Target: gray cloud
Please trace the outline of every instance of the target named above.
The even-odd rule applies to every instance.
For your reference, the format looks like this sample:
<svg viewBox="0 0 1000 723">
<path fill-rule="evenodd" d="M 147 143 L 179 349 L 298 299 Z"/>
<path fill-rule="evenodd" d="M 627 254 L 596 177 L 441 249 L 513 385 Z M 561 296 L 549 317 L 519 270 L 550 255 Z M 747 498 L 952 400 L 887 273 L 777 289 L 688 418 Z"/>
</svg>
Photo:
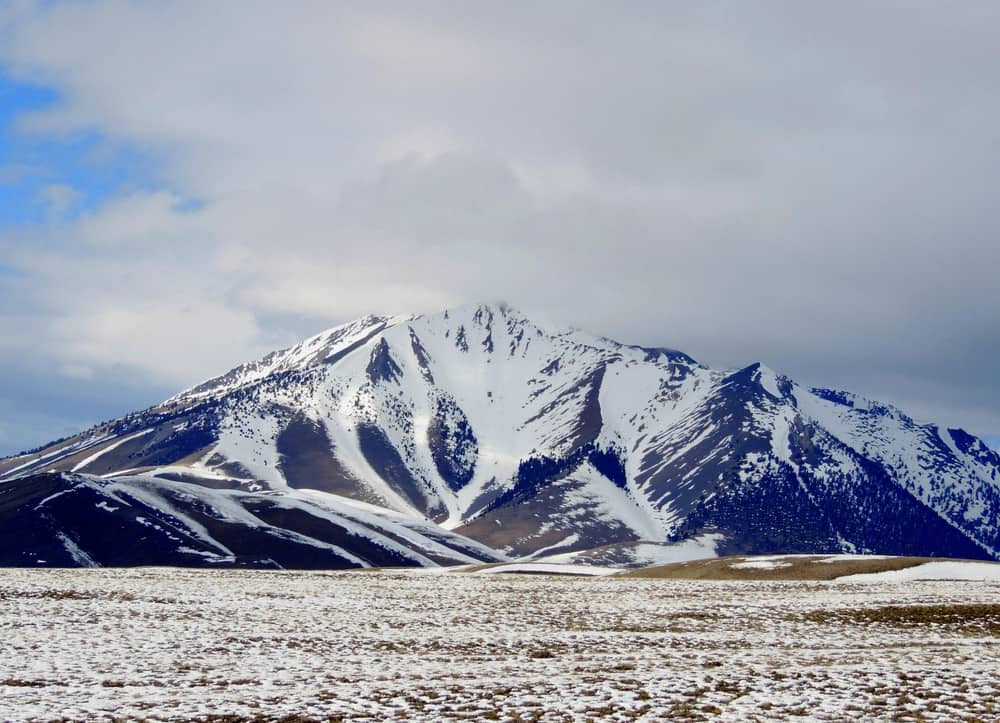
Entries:
<svg viewBox="0 0 1000 723">
<path fill-rule="evenodd" d="M 87 373 L 85 381 L 73 376 L 73 370 L 58 366 L 54 360 L 43 357 L 5 358 L 3 368 L 5 382 L 0 397 L 0 408 L 5 412 L 0 418 L 0 449 L 11 453 L 34 447 L 44 442 L 71 435 L 96 422 L 117 417 L 126 411 L 144 408 L 160 401 L 173 392 L 169 388 L 152 384 L 144 371 L 122 365 L 111 365 L 94 373 Z"/>
<path fill-rule="evenodd" d="M 870 3 L 862 8 L 789 2 L 737 3 L 523 4 L 133 3 L 18 4 L 0 12 L 0 60 L 12 74 L 62 89 L 65 103 L 19 122 L 25 132 L 46 134 L 91 127 L 153 155 L 163 169 L 164 189 L 124 195 L 83 218 L 3 241 L 1 262 L 20 270 L 17 279 L 0 277 L 4 296 L 20 284 L 17 310 L 0 310 L 5 338 L 0 347 L 14 355 L 28 347 L 77 379 L 125 363 L 159 388 L 184 386 L 314 329 L 372 311 L 429 311 L 466 300 L 497 298 L 623 341 L 676 346 L 714 365 L 740 365 L 759 359 L 806 382 L 841 386 L 897 401 L 915 413 L 986 434 L 1000 434 L 1000 388 L 994 377 L 1000 346 L 998 211 L 993 197 L 1000 178 L 1000 52 L 993 38 L 1000 16 L 996 3 Z M 179 198 L 198 198 L 202 205 L 186 209 Z"/>
</svg>

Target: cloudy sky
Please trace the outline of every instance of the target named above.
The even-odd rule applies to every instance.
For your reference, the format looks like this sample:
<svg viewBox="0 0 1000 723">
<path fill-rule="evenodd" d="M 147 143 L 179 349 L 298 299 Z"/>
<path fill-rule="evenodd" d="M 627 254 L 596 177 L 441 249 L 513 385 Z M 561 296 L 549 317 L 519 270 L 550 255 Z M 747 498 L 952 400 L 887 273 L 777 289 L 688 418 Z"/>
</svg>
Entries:
<svg viewBox="0 0 1000 723">
<path fill-rule="evenodd" d="M 42 2 L 11 0 L 0 4 L 0 455 L 37 444 L 158 400 L 240 362 L 366 312 L 425 312 L 479 299 L 497 299 L 625 342 L 675 346 L 713 366 L 732 367 L 759 360 L 808 384 L 842 387 L 896 402 L 919 418 L 933 419 L 990 437 L 1000 436 L 1000 238 L 1000 3 L 994 2 L 570 2 Z"/>
</svg>

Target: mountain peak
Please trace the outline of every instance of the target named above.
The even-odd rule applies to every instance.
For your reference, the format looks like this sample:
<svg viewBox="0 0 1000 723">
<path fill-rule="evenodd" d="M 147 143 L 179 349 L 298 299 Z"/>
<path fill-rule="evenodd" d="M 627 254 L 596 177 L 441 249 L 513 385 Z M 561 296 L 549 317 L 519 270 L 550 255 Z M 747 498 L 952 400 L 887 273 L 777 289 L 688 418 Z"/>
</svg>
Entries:
<svg viewBox="0 0 1000 723">
<path fill-rule="evenodd" d="M 525 318 L 524 314 L 507 302 L 502 300 L 485 300 L 481 301 L 462 303 L 430 314 L 422 315 L 426 318 L 439 318 L 450 319 L 454 317 L 461 318 L 482 317 L 491 315 L 501 317 L 516 317 Z"/>
</svg>

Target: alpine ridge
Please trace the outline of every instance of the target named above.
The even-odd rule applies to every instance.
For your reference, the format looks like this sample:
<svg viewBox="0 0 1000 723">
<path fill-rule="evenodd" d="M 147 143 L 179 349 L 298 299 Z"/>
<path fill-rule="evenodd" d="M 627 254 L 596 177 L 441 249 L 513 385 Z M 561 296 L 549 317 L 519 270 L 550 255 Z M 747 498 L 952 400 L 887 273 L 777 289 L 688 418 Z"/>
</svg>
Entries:
<svg viewBox="0 0 1000 723">
<path fill-rule="evenodd" d="M 184 564 L 313 567 L 450 564 L 563 554 L 607 546 L 626 551 L 643 542 L 712 544 L 718 554 L 848 552 L 1000 559 L 1000 455 L 972 434 L 916 421 L 895 407 L 842 391 L 804 387 L 758 363 L 736 370 L 711 370 L 678 350 L 633 346 L 537 322 L 505 304 L 476 304 L 425 316 L 364 317 L 217 376 L 154 406 L 37 450 L 0 461 L 0 564 Z"/>
</svg>

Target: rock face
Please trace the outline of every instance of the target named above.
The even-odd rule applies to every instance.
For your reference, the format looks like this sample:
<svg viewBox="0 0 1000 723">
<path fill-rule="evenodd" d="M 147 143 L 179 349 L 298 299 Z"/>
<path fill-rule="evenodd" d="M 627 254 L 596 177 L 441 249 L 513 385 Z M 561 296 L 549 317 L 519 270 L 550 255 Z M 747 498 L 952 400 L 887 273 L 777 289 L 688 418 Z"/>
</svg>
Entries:
<svg viewBox="0 0 1000 723">
<path fill-rule="evenodd" d="M 25 455 L 0 461 L 0 492 L 31 501 L 30 490 L 61 483 L 74 501 L 73 515 L 52 518 L 52 508 L 18 508 L 15 517 L 25 530 L 52 529 L 42 560 L 75 561 L 73 547 L 100 564 L 157 564 L 152 548 L 136 543 L 129 558 L 101 557 L 83 532 L 104 514 L 98 502 L 137 485 L 173 501 L 184 495 L 208 505 L 235 505 L 267 523 L 227 533 L 222 548 L 186 539 L 182 546 L 200 550 L 184 564 L 200 564 L 212 554 L 239 564 L 339 567 L 355 564 L 427 564 L 411 556 L 407 563 L 353 548 L 331 532 L 316 539 L 357 556 L 357 563 L 332 550 L 282 558 L 266 554 L 267 544 L 288 545 L 308 511 L 278 513 L 267 506 L 302 499 L 338 510 L 359 509 L 395 525 L 421 526 L 475 558 L 555 554 L 642 540 L 664 542 L 714 536 L 719 553 L 845 552 L 997 558 L 1000 554 L 1000 455 L 964 431 L 916 422 L 900 410 L 841 391 L 805 388 L 757 363 L 735 371 L 711 370 L 678 351 L 630 346 L 572 330 L 548 328 L 503 305 L 475 305 L 428 316 L 359 319 L 210 380 L 155 406 Z M 241 548 L 240 533 L 256 540 Z M 139 541 L 143 529 L 127 524 Z"/>
</svg>

